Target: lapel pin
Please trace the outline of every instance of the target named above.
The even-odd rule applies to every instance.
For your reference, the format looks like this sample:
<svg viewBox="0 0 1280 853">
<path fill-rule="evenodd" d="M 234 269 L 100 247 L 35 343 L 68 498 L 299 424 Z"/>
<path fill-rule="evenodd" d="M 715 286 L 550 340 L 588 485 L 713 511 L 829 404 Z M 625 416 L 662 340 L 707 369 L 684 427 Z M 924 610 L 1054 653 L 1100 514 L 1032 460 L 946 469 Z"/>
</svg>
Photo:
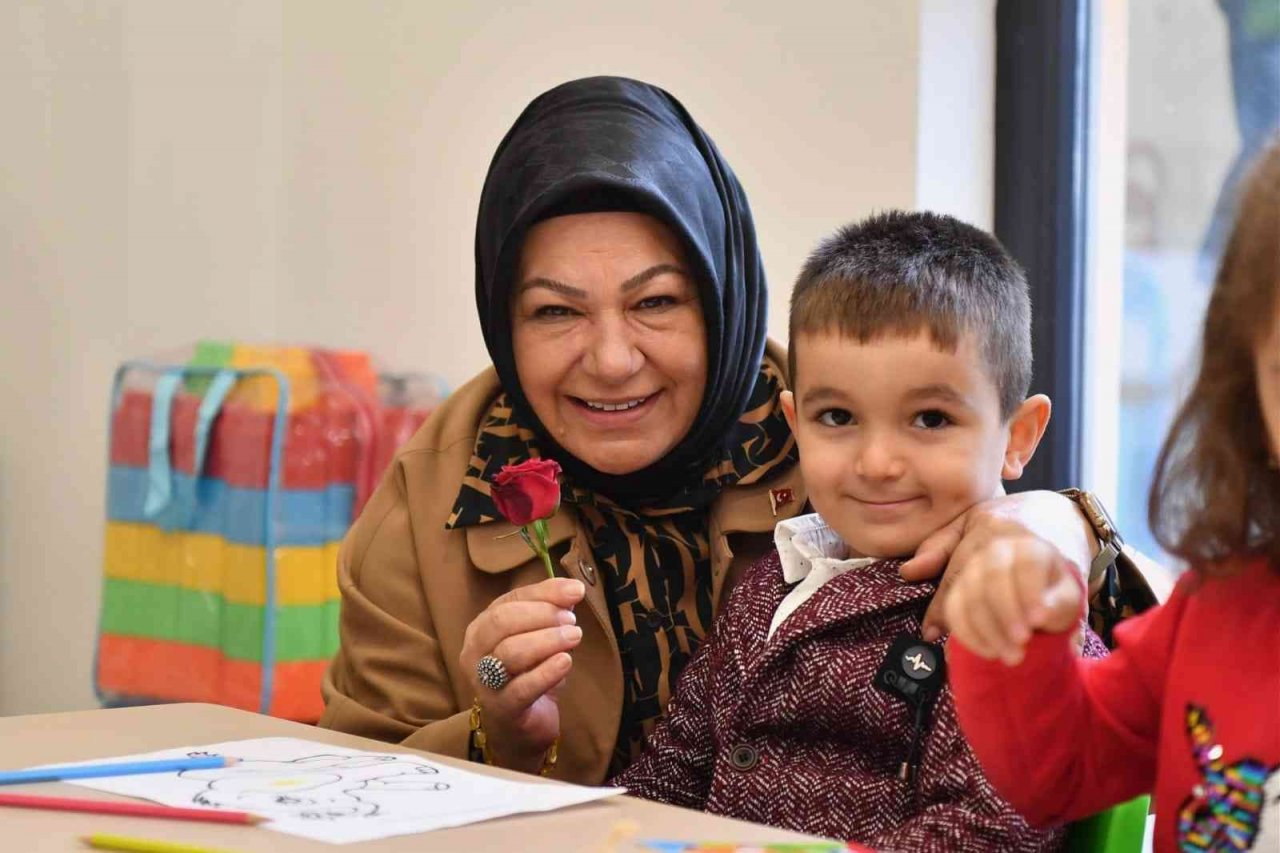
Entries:
<svg viewBox="0 0 1280 853">
<path fill-rule="evenodd" d="M 777 517 L 779 508 L 793 502 L 795 498 L 794 490 L 788 487 L 787 488 L 769 489 L 769 495 L 773 516 Z"/>
</svg>

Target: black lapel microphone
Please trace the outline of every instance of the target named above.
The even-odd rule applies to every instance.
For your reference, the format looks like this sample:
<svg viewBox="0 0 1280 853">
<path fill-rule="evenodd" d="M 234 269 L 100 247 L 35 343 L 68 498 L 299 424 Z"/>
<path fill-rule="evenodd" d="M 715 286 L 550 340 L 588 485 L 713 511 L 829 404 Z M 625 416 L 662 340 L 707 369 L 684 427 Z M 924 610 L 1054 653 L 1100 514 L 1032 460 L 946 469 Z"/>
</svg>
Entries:
<svg viewBox="0 0 1280 853">
<path fill-rule="evenodd" d="M 935 700 L 945 685 L 945 660 L 942 645 L 925 643 L 917 634 L 903 633 L 894 640 L 876 674 L 874 686 L 904 702 L 915 712 L 912 737 L 906 758 L 899 768 L 899 779 L 913 782 L 915 766 L 919 758 L 923 731 Z"/>
</svg>

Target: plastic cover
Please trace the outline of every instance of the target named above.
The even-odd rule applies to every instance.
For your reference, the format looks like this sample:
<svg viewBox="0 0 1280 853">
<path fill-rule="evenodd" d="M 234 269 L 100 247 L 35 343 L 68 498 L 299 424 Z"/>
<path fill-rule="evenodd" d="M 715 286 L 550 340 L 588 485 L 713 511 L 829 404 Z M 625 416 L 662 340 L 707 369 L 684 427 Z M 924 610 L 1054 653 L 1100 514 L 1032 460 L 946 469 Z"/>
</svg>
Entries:
<svg viewBox="0 0 1280 853">
<path fill-rule="evenodd" d="M 365 352 L 201 342 L 190 350 L 151 361 L 128 362 L 117 371 L 111 415 L 104 578 L 95 678 L 104 705 L 180 701 L 213 702 L 302 721 L 316 721 L 322 709 L 319 687 L 323 671 L 338 646 L 337 546 L 395 453 L 436 407 L 446 392 L 437 378 L 424 374 L 379 374 Z"/>
</svg>

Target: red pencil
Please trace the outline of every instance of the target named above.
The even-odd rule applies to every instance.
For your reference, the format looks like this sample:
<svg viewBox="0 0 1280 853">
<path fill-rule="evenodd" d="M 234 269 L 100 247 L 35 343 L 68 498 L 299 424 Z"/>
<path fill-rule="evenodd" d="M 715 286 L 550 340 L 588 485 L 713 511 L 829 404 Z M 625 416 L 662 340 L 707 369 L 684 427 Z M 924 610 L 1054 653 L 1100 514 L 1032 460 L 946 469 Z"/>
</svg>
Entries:
<svg viewBox="0 0 1280 853">
<path fill-rule="evenodd" d="M 5 806 L 63 811 L 72 811 L 138 817 L 148 817 L 230 824 L 243 824 L 254 825 L 264 822 L 269 819 L 243 812 L 207 810 L 164 806 L 155 804 L 0 793 L 0 806 Z"/>
</svg>

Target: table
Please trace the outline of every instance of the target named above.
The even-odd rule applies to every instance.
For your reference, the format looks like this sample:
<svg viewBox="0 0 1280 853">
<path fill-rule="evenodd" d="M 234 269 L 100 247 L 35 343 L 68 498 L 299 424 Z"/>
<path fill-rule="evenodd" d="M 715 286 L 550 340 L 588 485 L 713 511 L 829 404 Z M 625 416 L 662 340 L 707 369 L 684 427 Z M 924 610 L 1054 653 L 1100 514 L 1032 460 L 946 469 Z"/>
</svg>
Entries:
<svg viewBox="0 0 1280 853">
<path fill-rule="evenodd" d="M 514 816 L 469 826 L 340 846 L 325 844 L 257 828 L 178 822 L 152 819 L 0 808 L 0 849 L 36 853 L 87 850 L 77 838 L 96 831 L 206 845 L 236 851 L 351 851 L 355 853 L 508 851 L 604 853 L 611 831 L 622 820 L 634 821 L 640 828 L 639 837 L 761 842 L 818 840 L 809 836 L 622 796 L 552 812 Z M 462 766 L 471 771 L 528 781 L 528 776 L 225 707 L 202 704 L 174 704 L 0 718 L 0 769 L 15 769 L 33 765 L 99 759 L 190 745 L 269 736 L 296 737 L 355 749 L 423 754 L 440 763 Z M 109 799 L 124 798 L 62 783 L 5 786 L 13 792 Z M 621 843 L 615 853 L 631 853 L 645 849 L 631 843 Z"/>
</svg>

